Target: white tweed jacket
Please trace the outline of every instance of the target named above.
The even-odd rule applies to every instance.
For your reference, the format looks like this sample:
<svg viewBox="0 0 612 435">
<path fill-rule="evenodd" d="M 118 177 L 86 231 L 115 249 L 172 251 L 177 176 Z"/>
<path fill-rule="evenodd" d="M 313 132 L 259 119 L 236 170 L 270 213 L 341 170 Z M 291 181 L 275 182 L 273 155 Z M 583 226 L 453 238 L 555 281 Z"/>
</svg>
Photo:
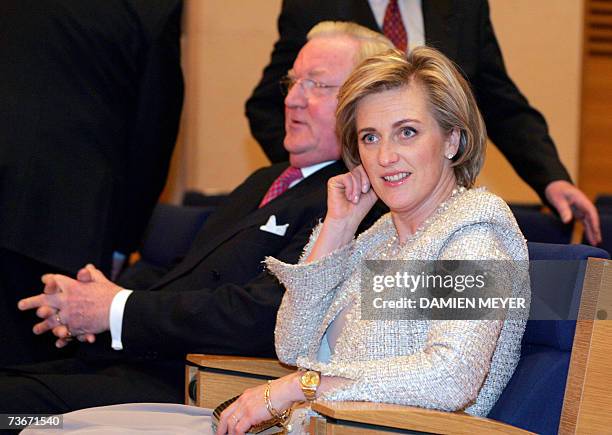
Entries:
<svg viewBox="0 0 612 435">
<path fill-rule="evenodd" d="M 287 288 L 278 313 L 275 335 L 277 356 L 285 363 L 321 371 L 323 375 L 344 377 L 346 381 L 323 394 L 323 399 L 386 402 L 446 410 L 464 410 L 469 413 L 483 416 L 487 414 L 512 376 L 519 358 L 521 341 L 528 315 L 530 295 L 526 243 L 508 206 L 498 197 L 482 189 L 471 189 L 457 194 L 442 205 L 399 251 L 396 259 L 413 260 L 521 260 L 503 262 L 507 269 L 503 279 L 512 297 L 523 297 L 527 302 L 526 309 L 504 321 L 464 320 L 361 320 L 360 309 L 360 263 L 366 259 L 381 259 L 380 253 L 397 233 L 388 213 L 351 243 L 321 259 L 308 264 L 301 263 L 309 253 L 321 227 L 315 229 L 298 265 L 287 264 L 270 257 L 266 259 L 267 267 Z M 329 362 L 320 362 L 317 358 L 323 335 L 343 308 L 346 317 Z"/>
</svg>

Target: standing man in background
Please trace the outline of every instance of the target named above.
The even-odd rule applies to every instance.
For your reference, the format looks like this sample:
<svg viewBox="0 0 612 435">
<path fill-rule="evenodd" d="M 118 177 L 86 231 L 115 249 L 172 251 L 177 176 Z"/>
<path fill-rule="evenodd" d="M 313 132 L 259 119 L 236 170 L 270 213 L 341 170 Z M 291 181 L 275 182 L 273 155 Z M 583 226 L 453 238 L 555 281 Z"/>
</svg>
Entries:
<svg viewBox="0 0 612 435">
<path fill-rule="evenodd" d="M 534 189 L 544 203 L 551 204 L 566 224 L 575 216 L 583 221 L 588 240 L 594 245 L 602 241 L 597 210 L 588 198 L 571 183 L 570 176 L 560 160 L 543 116 L 530 105 L 507 74 L 489 16 L 489 6 L 487 0 L 284 0 L 278 22 L 279 38 L 274 47 L 269 65 L 264 69 L 263 76 L 246 105 L 246 112 L 252 133 L 272 163 L 287 159 L 282 144 L 284 123 L 282 98 L 278 82 L 295 58 L 299 49 L 305 42 L 306 32 L 317 22 L 327 20 L 353 21 L 387 35 L 399 49 L 406 50 L 424 44 L 437 48 L 457 64 L 472 86 L 485 121 L 489 137 L 505 156 L 522 179 Z"/>
<path fill-rule="evenodd" d="M 40 292 L 42 273 L 56 272 L 74 275 L 83 264 L 90 262 L 109 273 L 113 252 L 128 254 L 137 247 L 153 208 L 164 185 L 177 132 L 183 97 L 183 84 L 180 66 L 180 38 L 181 0 L 3 0 L 0 4 L 0 160 L 0 317 L 4 322 L 0 334 L 0 347 L 13 351 L 1 354 L 0 364 L 21 363 L 47 359 L 53 356 L 52 341 L 33 336 L 30 329 L 35 317 L 18 311 L 16 305 L 19 299 Z"/>
</svg>

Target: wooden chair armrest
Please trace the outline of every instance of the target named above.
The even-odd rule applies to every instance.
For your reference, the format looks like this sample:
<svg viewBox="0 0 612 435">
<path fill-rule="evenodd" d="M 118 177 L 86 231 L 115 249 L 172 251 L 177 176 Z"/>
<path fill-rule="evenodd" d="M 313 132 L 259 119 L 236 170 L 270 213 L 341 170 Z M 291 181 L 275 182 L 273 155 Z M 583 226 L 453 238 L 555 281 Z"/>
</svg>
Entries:
<svg viewBox="0 0 612 435">
<path fill-rule="evenodd" d="M 262 358 L 198 354 L 188 354 L 187 358 L 185 382 L 185 403 L 206 408 L 213 408 L 226 400 L 240 394 L 246 389 L 265 383 L 269 379 L 275 379 L 294 372 L 296 368 L 282 364 L 278 360 L 270 358 Z"/>
<path fill-rule="evenodd" d="M 609 356 L 612 352 L 612 321 L 610 321 L 612 312 L 612 261 L 598 258 L 589 258 L 582 290 L 580 309 L 574 338 L 561 418 L 559 429 L 559 433 L 602 433 L 609 430 L 612 424 L 612 396 L 610 392 L 612 388 L 612 360 Z"/>
<path fill-rule="evenodd" d="M 295 367 L 288 366 L 273 358 L 265 358 L 218 355 L 196 354 L 188 354 L 187 361 L 201 368 L 220 370 L 228 372 L 237 372 L 247 374 L 274 377 L 281 377 L 295 371 Z"/>
<path fill-rule="evenodd" d="M 355 427 L 344 426 L 342 422 L 350 422 L 368 425 L 361 428 L 359 433 L 377 433 L 373 426 L 378 426 L 383 431 L 383 427 L 440 434 L 452 433 L 472 435 L 476 433 L 499 434 L 530 434 L 530 432 L 490 419 L 472 416 L 463 412 L 447 412 L 408 406 L 365 402 L 339 402 L 317 401 L 312 404 L 312 409 L 323 416 L 333 419 L 325 422 L 313 420 L 311 426 L 315 434 L 331 433 L 339 435 L 343 433 L 355 433 Z M 347 430 L 343 431 L 343 425 Z"/>
</svg>

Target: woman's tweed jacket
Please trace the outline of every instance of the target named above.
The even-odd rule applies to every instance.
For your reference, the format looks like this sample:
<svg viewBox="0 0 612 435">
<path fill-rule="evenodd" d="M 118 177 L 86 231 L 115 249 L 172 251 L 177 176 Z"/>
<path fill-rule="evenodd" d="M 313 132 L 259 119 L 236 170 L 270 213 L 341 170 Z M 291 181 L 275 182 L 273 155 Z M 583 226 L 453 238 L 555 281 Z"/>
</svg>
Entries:
<svg viewBox="0 0 612 435">
<path fill-rule="evenodd" d="M 505 321 L 463 320 L 361 320 L 360 271 L 364 259 L 379 259 L 397 233 L 388 213 L 353 242 L 315 262 L 303 264 L 321 227 L 315 229 L 298 265 L 289 265 L 272 258 L 266 260 L 268 268 L 287 288 L 278 314 L 275 334 L 277 355 L 285 363 L 321 371 L 323 375 L 343 377 L 347 379 L 321 396 L 328 400 L 351 400 L 396 403 L 451 411 L 462 409 L 471 414 L 483 416 L 487 414 L 512 376 L 519 358 L 521 341 L 528 313 L 530 294 L 527 266 L 528 255 L 525 241 L 511 212 L 503 200 L 482 188 L 461 191 L 439 207 L 423 226 L 401 247 L 395 258 L 406 260 L 502 260 L 502 285 L 511 290 L 511 296 L 526 298 L 526 309 L 509 315 Z M 323 335 L 343 307 L 344 324 L 328 362 L 317 361 L 317 356 Z"/>
</svg>

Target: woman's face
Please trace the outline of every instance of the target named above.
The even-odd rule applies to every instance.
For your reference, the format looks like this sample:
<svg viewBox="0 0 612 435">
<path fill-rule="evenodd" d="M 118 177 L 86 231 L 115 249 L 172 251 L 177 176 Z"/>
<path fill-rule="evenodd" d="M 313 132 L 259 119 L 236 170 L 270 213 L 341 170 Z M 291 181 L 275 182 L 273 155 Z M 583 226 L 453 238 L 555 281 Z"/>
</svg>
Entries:
<svg viewBox="0 0 612 435">
<path fill-rule="evenodd" d="M 367 96 L 360 101 L 357 108 L 356 119 L 359 152 L 362 163 L 374 190 L 379 197 L 392 211 L 419 223 L 430 215 L 440 203 L 446 199 L 457 183 L 447 155 L 457 153 L 459 134 L 457 130 L 445 135 L 430 111 L 425 93 L 420 85 L 414 82 L 409 85 Z"/>
</svg>

